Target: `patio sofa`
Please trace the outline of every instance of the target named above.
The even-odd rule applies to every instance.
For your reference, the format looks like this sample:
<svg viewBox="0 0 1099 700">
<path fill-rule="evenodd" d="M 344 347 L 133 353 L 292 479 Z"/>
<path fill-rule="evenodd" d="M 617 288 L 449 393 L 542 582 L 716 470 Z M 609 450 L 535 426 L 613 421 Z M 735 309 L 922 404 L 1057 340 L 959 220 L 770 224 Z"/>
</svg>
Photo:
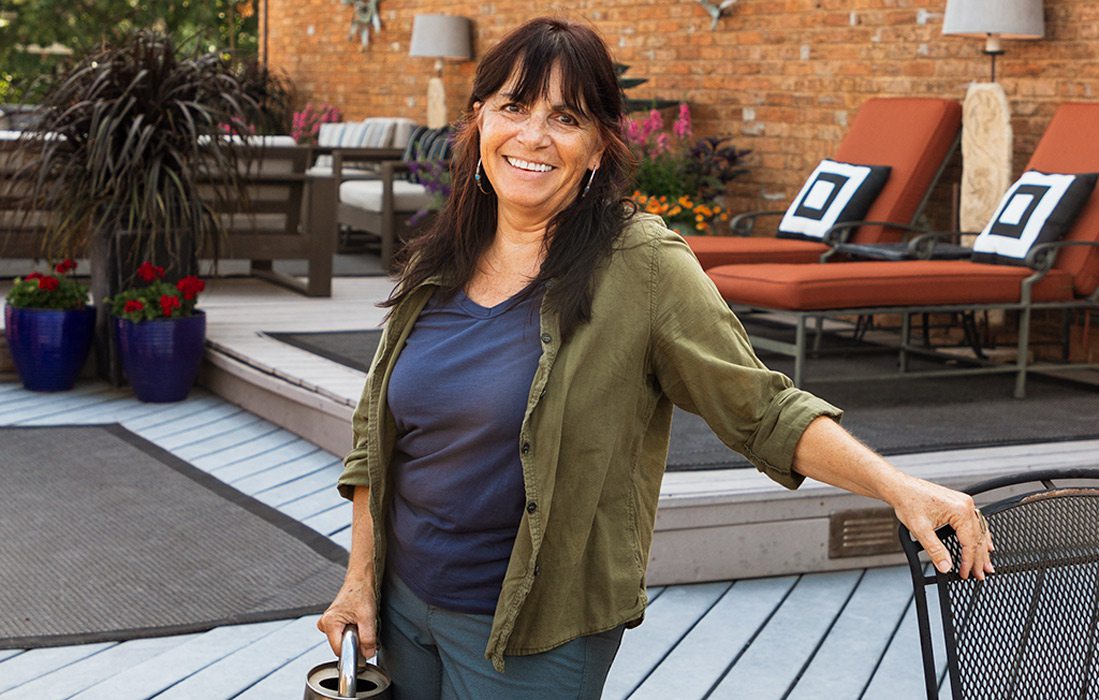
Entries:
<svg viewBox="0 0 1099 700">
<path fill-rule="evenodd" d="M 1035 243 L 1016 264 L 995 264 L 981 260 L 912 260 L 889 262 L 831 262 L 819 265 L 773 264 L 716 266 L 706 271 L 729 305 L 785 312 L 796 318 L 794 343 L 753 336 L 755 346 L 795 357 L 795 383 L 802 384 L 806 352 L 806 321 L 811 318 L 899 313 L 902 319 L 899 351 L 900 371 L 906 372 L 908 353 L 923 351 L 909 343 L 909 319 L 915 313 L 1004 309 L 1019 312 L 1016 361 L 1008 366 L 985 363 L 970 369 L 935 370 L 924 374 L 949 374 L 987 372 L 1010 372 L 1015 374 L 1014 396 L 1025 397 L 1027 371 L 1041 366 L 1029 362 L 1031 313 L 1037 309 L 1092 310 L 1099 308 L 1099 188 L 1093 189 L 1062 239 Z M 1077 104 L 1059 106 L 1030 160 L 1026 170 L 1058 174 L 1091 174 L 1099 171 L 1099 103 Z M 1005 202 L 993 224 L 1005 220 L 1013 200 Z M 1059 370 L 1096 366 L 1078 363 L 1071 365 L 1056 364 Z"/>
<path fill-rule="evenodd" d="M 249 140 L 252 162 L 248 177 L 249 201 L 227 204 L 221 212 L 228 234 L 220 259 L 249 259 L 253 273 L 310 296 L 331 296 L 332 259 L 335 249 L 335 210 L 321 205 L 307 207 L 311 215 L 303 216 L 308 201 L 329 202 L 335 195 L 335 182 L 331 175 L 307 175 L 306 171 L 314 155 L 310 147 L 296 145 L 288 135 Z M 17 132 L 0 133 L 0 256 L 7 258 L 40 258 L 39 237 L 50 212 L 33 212 L 27 217 L 18 212 L 19 189 L 13 178 L 20 165 Z M 273 260 L 308 260 L 308 273 L 306 281 L 278 273 L 272 267 Z"/>
<path fill-rule="evenodd" d="M 844 210 L 850 218 L 828 219 L 840 210 L 841 198 L 831 199 L 814 227 L 799 226 L 790 216 L 800 211 L 804 215 L 811 207 L 803 206 L 814 194 L 815 178 L 829 178 L 825 162 L 815 171 L 789 210 L 748 212 L 734 217 L 730 224 L 736 236 L 688 236 L 687 242 L 704 268 L 733 264 L 760 263 L 814 263 L 830 250 L 825 237 L 862 243 L 899 241 L 898 231 L 872 222 L 913 223 L 920 214 L 959 141 L 961 128 L 961 107 L 956 101 L 936 98 L 871 98 L 861 106 L 844 138 L 835 151 L 833 169 L 850 164 L 888 168 L 887 178 L 878 193 L 862 203 L 869 206 L 861 211 L 852 197 L 853 208 Z M 792 232 L 760 236 L 753 235 L 755 222 L 765 216 L 775 217 L 784 215 L 782 226 L 790 219 Z M 853 219 L 866 220 L 855 226 L 830 226 Z M 854 190 L 853 181 L 848 180 L 842 191 Z M 866 199 L 868 181 L 858 188 Z M 828 186 L 836 183 L 841 176 L 835 175 Z"/>
</svg>

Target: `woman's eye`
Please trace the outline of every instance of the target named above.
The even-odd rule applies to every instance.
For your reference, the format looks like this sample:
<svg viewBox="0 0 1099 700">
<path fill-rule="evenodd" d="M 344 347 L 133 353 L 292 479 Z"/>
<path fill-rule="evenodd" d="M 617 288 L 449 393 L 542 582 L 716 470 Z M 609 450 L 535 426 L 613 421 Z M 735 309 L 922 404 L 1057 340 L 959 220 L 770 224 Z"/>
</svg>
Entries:
<svg viewBox="0 0 1099 700">
<path fill-rule="evenodd" d="M 558 116 L 558 120 L 563 124 L 573 126 L 580 124 L 577 118 L 570 114 L 565 113 Z"/>
<path fill-rule="evenodd" d="M 522 106 L 516 103 L 510 102 L 512 103 L 505 103 L 501 108 L 502 111 L 513 114 L 517 114 L 522 112 Z"/>
</svg>

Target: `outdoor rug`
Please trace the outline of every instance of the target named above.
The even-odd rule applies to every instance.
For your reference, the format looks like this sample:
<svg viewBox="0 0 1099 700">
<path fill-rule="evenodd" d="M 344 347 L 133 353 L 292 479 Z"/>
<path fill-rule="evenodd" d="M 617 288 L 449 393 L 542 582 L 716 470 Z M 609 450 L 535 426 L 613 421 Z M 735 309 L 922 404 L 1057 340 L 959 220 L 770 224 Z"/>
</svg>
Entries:
<svg viewBox="0 0 1099 700">
<path fill-rule="evenodd" d="M 1012 399 L 1014 377 L 1010 374 L 868 381 L 814 382 L 814 378 L 856 377 L 862 374 L 882 374 L 896 371 L 896 352 L 848 352 L 851 342 L 831 337 L 840 352 L 807 360 L 806 389 L 844 409 L 843 426 L 877 451 L 889 455 L 992 446 L 1099 438 L 1099 390 L 1030 373 L 1025 400 Z M 725 447 L 700 417 L 675 409 L 668 461 L 668 470 L 718 469 L 751 466 L 744 458 Z M 365 371 L 377 345 L 380 330 L 268 335 L 341 364 Z M 768 366 L 791 375 L 793 359 L 761 352 L 760 357 Z M 913 358 L 912 369 L 943 369 L 943 364 Z M 770 335 L 783 334 L 785 329 L 762 326 L 748 318 L 755 328 Z"/>
<path fill-rule="evenodd" d="M 0 427 L 0 649 L 54 646 L 196 632 L 223 625 L 289 618 L 322 611 L 338 592 L 346 564 L 346 552 L 328 539 L 115 424 L 88 426 Z"/>
</svg>

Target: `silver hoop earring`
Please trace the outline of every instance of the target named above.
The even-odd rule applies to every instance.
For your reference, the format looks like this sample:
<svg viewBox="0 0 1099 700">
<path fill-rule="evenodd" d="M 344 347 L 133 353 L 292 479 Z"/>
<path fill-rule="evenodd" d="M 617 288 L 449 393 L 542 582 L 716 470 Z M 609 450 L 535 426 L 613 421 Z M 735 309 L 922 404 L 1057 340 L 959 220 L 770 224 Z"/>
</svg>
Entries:
<svg viewBox="0 0 1099 700">
<path fill-rule="evenodd" d="M 486 190 L 485 190 L 482 184 L 482 177 L 481 173 L 482 165 L 482 160 L 483 159 L 479 158 L 476 168 L 474 177 L 477 188 L 485 195 L 491 194 Z"/>
<path fill-rule="evenodd" d="M 583 190 L 581 197 L 585 197 L 589 192 L 596 173 L 598 170 L 598 165 L 592 169 L 588 180 Z"/>
</svg>

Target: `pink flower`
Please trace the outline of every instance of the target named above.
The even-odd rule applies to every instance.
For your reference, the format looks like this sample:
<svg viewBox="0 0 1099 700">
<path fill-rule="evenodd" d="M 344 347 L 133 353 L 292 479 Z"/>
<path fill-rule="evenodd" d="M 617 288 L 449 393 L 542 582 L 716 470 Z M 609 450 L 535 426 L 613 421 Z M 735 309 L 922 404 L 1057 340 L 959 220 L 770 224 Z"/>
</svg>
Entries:
<svg viewBox="0 0 1099 700">
<path fill-rule="evenodd" d="M 689 106 L 685 103 L 680 103 L 678 116 L 673 126 L 673 133 L 680 139 L 686 139 L 691 137 L 692 133 L 692 127 Z"/>
<path fill-rule="evenodd" d="M 667 133 L 659 133 L 656 138 L 653 150 L 653 155 L 657 156 L 670 151 L 669 144 L 669 137 Z"/>
</svg>

